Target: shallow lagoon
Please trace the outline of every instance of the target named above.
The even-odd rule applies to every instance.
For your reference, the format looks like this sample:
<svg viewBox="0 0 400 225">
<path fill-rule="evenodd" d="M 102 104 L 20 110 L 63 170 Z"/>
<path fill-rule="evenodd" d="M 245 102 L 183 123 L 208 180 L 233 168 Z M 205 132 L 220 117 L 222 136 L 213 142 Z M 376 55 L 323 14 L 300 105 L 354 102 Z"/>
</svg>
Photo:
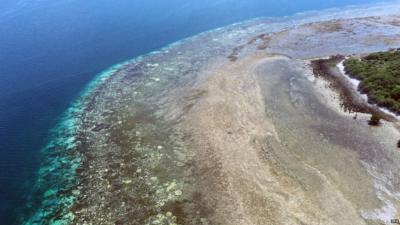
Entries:
<svg viewBox="0 0 400 225">
<path fill-rule="evenodd" d="M 399 13 L 398 5 L 388 6 L 382 5 L 368 8 L 337 10 L 300 15 L 295 17 L 274 20 L 257 19 L 204 33 L 173 44 L 160 50 L 116 66 L 98 76 L 66 114 L 64 119 L 54 131 L 54 138 L 44 150 L 48 160 L 44 162 L 40 172 L 35 195 L 37 204 L 33 204 L 33 209 L 39 208 L 26 224 L 34 224 L 44 220 L 56 224 L 68 224 L 71 220 L 81 224 L 86 220 L 97 220 L 98 224 L 106 221 L 124 224 L 124 220 L 150 224 L 156 221 L 183 222 L 202 223 L 210 213 L 210 209 L 194 201 L 188 209 L 200 212 L 199 217 L 187 217 L 183 214 L 179 214 L 182 204 L 186 206 L 185 200 L 195 193 L 190 193 L 193 176 L 190 171 L 193 156 L 183 144 L 187 137 L 178 125 L 184 113 L 194 106 L 183 104 L 179 99 L 170 96 L 184 96 L 186 91 L 209 76 L 201 71 L 208 70 L 211 63 L 229 63 L 228 56 L 234 48 L 263 33 L 278 32 L 289 26 L 295 26 L 316 21 L 386 14 Z M 200 91 L 181 100 L 194 101 L 204 94 Z M 251 46 L 240 53 L 245 55 L 254 51 Z M 90 212 L 102 212 L 102 216 L 94 218 Z M 320 56 L 318 52 L 309 52 L 307 57 Z M 133 207 L 137 203 L 146 204 L 147 208 Z M 189 192 L 182 192 L 183 188 Z"/>
<path fill-rule="evenodd" d="M 49 0 L 3 0 L 0 4 L 0 72 L 0 184 L 0 221 L 11 225 L 15 215 L 14 210 L 24 204 L 23 194 L 31 188 L 34 171 L 36 172 L 39 160 L 39 149 L 49 141 L 46 137 L 50 128 L 54 127 L 69 104 L 92 79 L 94 74 L 113 64 L 138 55 L 146 53 L 172 42 L 205 30 L 260 16 L 283 16 L 306 10 L 312 10 L 354 4 L 373 2 L 373 0 L 312 1 L 308 0 L 297 1 L 296 5 L 283 1 L 246 0 L 200 1 L 183 2 L 179 0 L 168 1 L 156 0 L 144 3 L 140 1 L 122 0 L 117 2 L 107 0 L 93 1 L 63 0 L 54 2 Z"/>
</svg>

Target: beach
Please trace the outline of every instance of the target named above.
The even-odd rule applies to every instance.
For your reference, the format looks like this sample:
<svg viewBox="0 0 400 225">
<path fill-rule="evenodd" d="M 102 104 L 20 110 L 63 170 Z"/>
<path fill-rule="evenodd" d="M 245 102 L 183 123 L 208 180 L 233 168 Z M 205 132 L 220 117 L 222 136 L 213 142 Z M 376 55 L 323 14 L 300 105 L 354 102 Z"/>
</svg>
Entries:
<svg viewBox="0 0 400 225">
<path fill-rule="evenodd" d="M 56 168 L 53 161 L 45 162 L 38 181 L 45 197 L 39 204 L 37 212 L 25 224 L 30 224 L 36 221 L 58 222 L 62 224 L 385 224 L 400 216 L 400 158 L 400 152 L 396 146 L 399 135 L 396 119 L 386 121 L 379 127 L 368 126 L 369 112 L 345 111 L 339 91 L 329 87 L 329 82 L 314 73 L 311 61 L 317 58 L 381 51 L 400 46 L 400 4 L 355 8 L 274 21 L 257 19 L 206 32 L 173 44 L 153 53 L 125 62 L 102 74 L 79 100 L 69 117 L 68 130 L 59 134 L 70 136 L 48 146 L 46 150 L 55 159 L 65 158 Z M 55 173 L 60 184 L 51 183 Z"/>
</svg>

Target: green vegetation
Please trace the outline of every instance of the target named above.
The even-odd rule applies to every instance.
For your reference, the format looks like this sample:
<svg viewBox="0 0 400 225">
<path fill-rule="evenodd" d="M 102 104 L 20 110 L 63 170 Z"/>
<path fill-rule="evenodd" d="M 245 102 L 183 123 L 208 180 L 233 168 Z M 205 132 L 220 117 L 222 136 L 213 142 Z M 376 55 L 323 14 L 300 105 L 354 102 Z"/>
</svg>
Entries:
<svg viewBox="0 0 400 225">
<path fill-rule="evenodd" d="M 369 121 L 368 122 L 369 125 L 374 126 L 378 126 L 380 123 L 381 118 L 380 116 L 376 114 L 372 114 L 372 115 Z"/>
<path fill-rule="evenodd" d="M 359 90 L 368 95 L 370 101 L 379 105 L 380 106 L 385 107 L 395 112 L 400 113 L 400 50 L 392 50 L 387 52 L 383 52 L 373 53 L 367 56 L 360 58 L 351 58 L 345 61 L 346 72 L 352 77 L 360 80 Z"/>
</svg>

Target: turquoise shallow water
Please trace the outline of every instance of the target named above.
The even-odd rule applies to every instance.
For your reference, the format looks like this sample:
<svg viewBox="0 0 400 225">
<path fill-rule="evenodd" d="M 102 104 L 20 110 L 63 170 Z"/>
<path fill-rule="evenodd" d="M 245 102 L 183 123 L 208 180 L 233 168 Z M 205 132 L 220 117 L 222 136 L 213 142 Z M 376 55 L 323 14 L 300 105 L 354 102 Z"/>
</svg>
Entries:
<svg viewBox="0 0 400 225">
<path fill-rule="evenodd" d="M 92 89 L 103 82 L 128 62 L 124 62 L 115 65 L 97 75 L 95 79 L 89 83 L 82 93 L 80 98 L 71 104 L 65 113 L 61 116 L 59 124 L 51 130 L 50 141 L 42 150 L 42 154 L 44 155 L 44 159 L 38 172 L 38 177 L 28 202 L 27 209 L 34 213 L 22 224 L 43 224 L 44 218 L 50 217 L 54 216 L 55 211 L 59 210 L 60 218 L 56 221 L 52 221 L 51 224 L 67 224 L 72 219 L 72 215 L 62 212 L 70 207 L 74 202 L 79 192 L 69 192 L 79 181 L 76 176 L 77 169 L 82 163 L 79 152 L 76 151 L 79 144 L 78 135 L 77 131 L 81 124 L 81 118 L 85 108 L 85 97 L 90 94 Z"/>
<path fill-rule="evenodd" d="M 267 21 L 264 19 L 257 19 L 240 24 L 233 25 L 229 28 L 218 29 L 201 34 L 172 44 L 162 49 L 113 66 L 109 69 L 101 73 L 91 82 L 87 86 L 78 99 L 70 107 L 60 119 L 59 123 L 51 132 L 51 137 L 49 142 L 43 150 L 44 160 L 38 172 L 38 178 L 31 195 L 29 208 L 32 214 L 28 216 L 23 224 L 68 224 L 75 216 L 67 211 L 71 207 L 76 199 L 80 194 L 79 189 L 74 188 L 80 183 L 76 176 L 82 163 L 79 150 L 82 137 L 78 132 L 83 123 L 85 111 L 90 105 L 90 100 L 96 96 L 96 91 L 104 84 L 113 80 L 113 76 L 117 76 L 119 71 L 126 69 L 130 64 L 134 64 L 165 53 L 172 49 L 179 49 L 184 43 L 192 41 L 195 42 L 200 37 L 205 38 L 208 34 L 212 37 L 214 33 L 218 33 L 223 34 L 225 30 L 230 32 L 237 27 L 239 31 L 233 39 L 225 39 L 228 41 L 221 40 L 227 47 L 234 46 L 235 41 L 253 36 L 258 31 L 277 31 L 287 26 L 296 24 L 336 18 L 346 18 L 355 16 L 370 15 L 374 15 L 374 9 L 363 8 L 350 10 L 332 10 L 324 12 L 315 12 L 308 14 L 297 15 L 293 18 L 289 18 L 273 20 L 269 19 L 271 27 L 265 24 L 257 26 L 259 21 Z M 243 32 L 242 28 L 247 26 L 251 27 L 250 33 Z M 384 11 L 376 11 L 377 15 Z M 150 61 L 147 63 L 158 63 Z"/>
<path fill-rule="evenodd" d="M 57 210 L 74 201 L 73 195 L 67 191 L 68 187 L 76 184 L 74 168 L 80 164 L 79 154 L 75 154 L 74 147 L 80 140 L 75 136 L 87 95 L 121 65 L 117 64 L 108 71 L 102 73 L 92 82 L 93 75 L 109 65 L 159 48 L 169 43 L 189 36 L 202 31 L 255 17 L 270 16 L 274 17 L 290 15 L 297 12 L 354 4 L 376 2 L 372 0 L 315 1 L 309 0 L 299 1 L 295 4 L 289 1 L 268 1 L 252 0 L 241 1 L 233 0 L 184 2 L 180 0 L 167 1 L 157 0 L 146 3 L 138 1 L 59 1 L 29 1 L 25 0 L 13 1 L 6 0 L 0 3 L 0 49 L 0 137 L 0 221 L 9 224 L 15 223 L 16 215 L 15 211 L 25 204 L 24 196 L 34 188 L 29 201 L 31 210 L 36 209 L 38 205 L 51 205 L 60 206 Z M 66 196 L 65 201 L 55 197 L 56 190 Z M 38 159 L 40 146 L 46 146 L 43 150 L 43 160 Z M 40 174 L 35 186 L 31 181 L 35 179 L 34 170 Z M 42 217 L 48 213 L 40 210 L 35 216 Z M 40 203 L 45 195 L 54 199 Z M 73 104 L 69 103 L 81 95 Z M 41 160 L 42 167 L 37 169 Z M 49 135 L 48 130 L 54 126 Z"/>
</svg>

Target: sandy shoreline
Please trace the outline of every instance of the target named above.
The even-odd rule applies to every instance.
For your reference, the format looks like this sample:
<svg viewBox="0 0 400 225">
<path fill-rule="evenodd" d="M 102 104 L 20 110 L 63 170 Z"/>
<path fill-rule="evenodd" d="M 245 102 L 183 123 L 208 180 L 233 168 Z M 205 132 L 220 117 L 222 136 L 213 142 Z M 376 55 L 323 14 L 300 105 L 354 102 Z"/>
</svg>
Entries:
<svg viewBox="0 0 400 225">
<path fill-rule="evenodd" d="M 104 140 L 105 147 L 110 140 L 116 145 L 110 158 L 103 159 L 103 154 L 110 154 L 106 147 L 99 156 L 93 155 L 91 159 L 102 159 L 90 163 L 96 175 L 101 167 L 105 169 L 99 175 L 109 181 L 89 179 L 90 186 L 106 187 L 102 190 L 107 194 L 107 187 L 120 192 L 127 212 L 136 199 L 153 189 L 160 194 L 139 201 L 155 201 L 156 205 L 149 204 L 150 213 L 157 213 L 146 219 L 148 223 L 176 220 L 183 224 L 207 223 L 212 224 L 332 224 L 373 224 L 397 216 L 395 193 L 399 191 L 394 183 L 376 180 L 371 174 L 377 173 L 391 181 L 398 172 L 398 166 L 390 163 L 394 153 L 393 141 L 398 132 L 388 127 L 373 131 L 362 121 L 347 117 L 330 110 L 318 97 L 318 93 L 303 75 L 307 70 L 301 58 L 322 54 L 334 53 L 333 44 L 347 42 L 350 34 L 360 39 L 361 46 L 347 45 L 346 52 L 361 48 L 365 51 L 376 49 L 371 42 L 362 42 L 365 32 L 376 29 L 370 25 L 376 23 L 368 18 L 356 22 L 348 20 L 318 23 L 280 32 L 265 40 L 269 48 L 257 50 L 273 51 L 272 55 L 252 51 L 251 45 L 241 49 L 236 60 L 229 62 L 217 58 L 212 66 L 208 65 L 199 72 L 199 78 L 191 83 L 183 82 L 181 87 L 173 85 L 169 88 L 157 86 L 167 90 L 164 96 L 149 94 L 147 101 L 154 101 L 154 106 L 144 102 L 140 111 L 133 115 L 126 114 L 126 119 L 115 117 L 122 124 L 112 129 L 111 137 Z M 127 130 L 133 129 L 141 133 L 137 154 L 149 159 L 150 167 L 126 154 L 124 149 L 130 145 L 129 136 L 124 140 Z M 140 185 L 140 180 L 123 178 L 131 173 L 142 179 L 146 184 L 143 192 L 126 189 L 131 185 Z M 309 46 L 313 41 L 306 39 L 317 35 L 323 35 L 325 39 L 330 38 L 333 42 L 324 42 L 325 46 Z M 113 211 L 106 208 L 118 199 L 109 195 L 110 203 L 101 205 L 86 212 L 109 211 L 108 215 L 112 216 Z M 122 167 L 127 167 L 127 174 L 114 182 L 115 170 L 123 171 Z M 92 220 L 87 213 L 79 208 L 78 221 Z M 162 82 L 161 78 L 150 76 L 153 85 Z M 382 195 L 382 190 L 390 190 L 391 196 Z M 139 207 L 132 212 L 147 213 Z M 99 190 L 91 189 L 89 193 L 93 196 Z M 88 204 L 94 206 L 100 198 Z M 141 140 L 149 139 L 150 146 Z M 110 160 L 115 162 L 104 168 Z M 378 33 L 377 40 L 384 37 Z M 179 138 L 178 133 L 182 133 L 183 139 Z M 351 33 L 358 28 L 358 34 Z M 127 218 L 136 219 L 133 214 Z M 147 121 L 156 126 L 148 126 Z M 356 185 L 358 192 L 352 191 Z M 131 158 L 131 163 L 125 160 Z M 114 210 L 119 208 L 117 203 Z"/>
<path fill-rule="evenodd" d="M 205 33 L 122 66 L 85 97 L 84 113 L 79 114 L 76 143 L 67 153 L 71 157 L 78 153 L 83 160 L 76 169 L 79 182 L 67 190 L 50 189 L 41 205 L 44 209 L 36 214 L 36 221 L 62 221 L 66 224 L 213 224 L 374 224 L 389 223 L 389 217 L 399 217 L 400 180 L 399 153 L 393 141 L 398 139 L 399 133 L 389 122 L 378 128 L 370 128 L 363 113 L 355 121 L 352 115 L 343 113 L 337 93 L 322 87 L 320 80 L 311 78 L 313 72 L 308 59 L 339 54 L 365 53 L 400 45 L 400 26 L 396 16 L 369 17 L 381 13 L 375 8 L 369 10 L 342 11 L 343 16 L 336 14 L 304 19 L 298 24 L 251 22 Z M 50 208 L 48 203 L 53 199 L 68 199 L 65 203 Z M 363 18 L 349 19 L 349 12 L 359 13 Z M 61 144 L 54 147 L 62 150 Z M 75 199 L 70 200 L 71 192 Z"/>
<path fill-rule="evenodd" d="M 399 116 L 399 115 L 395 113 L 384 107 L 381 107 L 376 104 L 373 104 L 369 103 L 368 96 L 369 95 L 361 93 L 358 89 L 358 85 L 360 84 L 360 81 L 354 78 L 350 77 L 350 75 L 346 73 L 344 63 L 344 61 L 341 61 L 337 66 L 343 76 L 344 77 L 349 80 L 352 85 L 352 88 L 357 91 L 357 92 L 360 96 L 362 98 L 372 107 L 376 107 L 383 112 L 391 116 L 398 121 L 400 117 Z"/>
<path fill-rule="evenodd" d="M 313 72 L 316 76 L 324 79 L 328 82 L 330 87 L 339 93 L 340 103 L 344 110 L 345 111 L 351 113 L 361 113 L 374 114 L 378 115 L 388 121 L 397 123 L 398 119 L 397 115 L 382 107 L 372 104 L 368 100 L 368 96 L 359 92 L 358 87 L 359 81 L 348 76 L 345 71 L 343 64 L 345 56 L 334 56 L 329 58 L 321 59 L 314 59 L 311 61 L 311 65 L 313 68 Z"/>
<path fill-rule="evenodd" d="M 200 170 L 198 180 L 199 191 L 206 205 L 215 210 L 210 218 L 212 224 L 226 224 L 233 221 L 237 224 L 297 224 L 298 222 L 306 224 L 344 224 L 350 222 L 354 224 L 365 224 L 364 220 L 389 222 L 391 218 L 397 216 L 396 196 L 398 192 L 394 185 L 377 178 L 386 176 L 383 171 L 385 155 L 394 153 L 393 140 L 400 133 L 389 124 L 371 133 L 366 121 L 368 115 L 360 113 L 358 119 L 354 120 L 352 115 L 342 113 L 340 98 L 336 95 L 335 109 L 326 108 L 324 100 L 318 96 L 327 90 L 317 88 L 308 78 L 312 72 L 306 61 L 291 59 L 284 56 L 272 56 L 255 54 L 242 59 L 231 65 L 222 67 L 199 87 L 203 94 L 197 98 L 196 102 L 184 121 L 188 127 L 185 132 L 191 136 L 189 148 L 200 152 L 195 154 L 196 169 Z M 392 193 L 391 197 L 383 196 L 381 192 Z M 358 190 L 353 192 L 355 185 Z M 376 190 L 371 192 L 371 186 Z"/>
<path fill-rule="evenodd" d="M 349 111 L 343 114 L 361 121 L 366 124 L 368 122 L 371 112 L 377 114 L 381 111 L 380 115 L 389 121 L 380 125 L 384 127 L 383 129 L 387 129 L 389 131 L 384 132 L 384 135 L 389 135 L 389 133 L 395 134 L 392 138 L 393 149 L 395 149 L 395 144 L 398 131 L 397 118 L 394 114 L 384 109 L 368 103 L 367 97 L 358 92 L 356 82 L 350 80 L 349 76 L 348 78 L 340 64 L 344 61 L 341 61 L 337 64 L 337 59 L 332 61 L 336 66 L 336 68 L 331 68 L 329 72 L 325 75 L 330 76 L 342 76 L 338 79 L 343 79 L 348 82 L 339 88 L 350 89 L 355 95 L 348 99 L 343 99 L 337 87 L 333 87 L 326 83 L 324 88 L 332 88 L 332 91 L 336 92 L 336 97 L 332 98 L 332 92 L 327 89 L 321 89 L 325 99 L 337 103 L 332 106 L 336 109 L 334 110 L 343 111 L 343 101 L 353 101 L 344 104 L 354 104 L 357 107 L 351 106 L 347 106 L 353 109 L 353 111 Z M 374 186 L 376 189 L 378 198 L 384 203 L 382 207 L 369 212 L 363 211 L 362 216 L 366 218 L 376 219 L 379 218 L 389 224 L 391 219 L 396 218 L 397 212 L 399 192 L 392 193 L 387 190 L 384 183 L 389 181 L 381 178 L 382 174 L 378 175 L 379 168 L 364 162 L 361 162 L 370 175 L 376 179 Z M 358 105 L 362 105 L 363 113 L 356 110 Z M 387 199 L 387 195 L 393 198 L 395 203 Z M 330 82 L 323 78 L 316 78 L 324 80 L 321 82 Z M 325 58 L 324 61 L 328 62 L 332 60 Z M 352 98 L 363 100 L 358 102 Z M 397 179 L 392 178 L 394 182 Z"/>
</svg>

